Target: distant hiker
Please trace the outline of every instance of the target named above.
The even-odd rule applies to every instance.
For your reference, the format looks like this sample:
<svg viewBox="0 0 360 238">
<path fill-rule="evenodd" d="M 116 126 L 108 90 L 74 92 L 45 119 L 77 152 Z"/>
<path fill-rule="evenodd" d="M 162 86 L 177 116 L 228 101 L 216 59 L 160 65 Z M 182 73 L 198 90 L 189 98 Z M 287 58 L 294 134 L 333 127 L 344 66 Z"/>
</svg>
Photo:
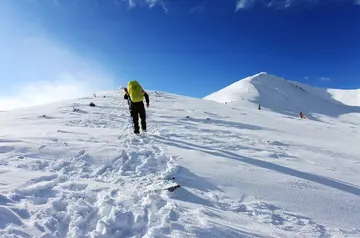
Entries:
<svg viewBox="0 0 360 238">
<path fill-rule="evenodd" d="M 307 119 L 307 117 L 302 114 L 304 113 L 300 112 L 299 113 L 299 117 L 303 119 Z"/>
<path fill-rule="evenodd" d="M 127 88 L 124 88 L 125 94 L 123 99 L 128 100 L 129 108 L 132 117 L 133 123 L 134 132 L 135 134 L 139 134 L 140 133 L 139 126 L 139 116 L 140 114 L 141 124 L 141 129 L 146 132 L 146 112 L 143 101 L 145 97 L 146 102 L 146 106 L 149 107 L 149 98 L 148 94 L 144 91 L 141 85 L 135 80 L 133 81 L 128 82 Z"/>
<path fill-rule="evenodd" d="M 261 110 L 261 105 L 259 103 L 258 108 L 258 110 Z"/>
</svg>

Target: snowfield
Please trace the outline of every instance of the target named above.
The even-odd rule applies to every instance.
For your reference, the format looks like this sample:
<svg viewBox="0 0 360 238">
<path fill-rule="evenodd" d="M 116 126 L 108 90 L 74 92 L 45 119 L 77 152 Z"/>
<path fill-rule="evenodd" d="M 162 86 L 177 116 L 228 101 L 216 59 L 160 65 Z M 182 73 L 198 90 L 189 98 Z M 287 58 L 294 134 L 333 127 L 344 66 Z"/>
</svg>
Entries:
<svg viewBox="0 0 360 238">
<path fill-rule="evenodd" d="M 0 237 L 117 237 L 203 237 L 360 237 L 360 160 L 359 105 L 346 105 L 319 94 L 307 87 L 286 89 L 287 83 L 264 83 L 255 76 L 258 81 L 257 87 L 261 89 L 260 93 L 249 86 L 243 100 L 227 93 L 218 93 L 216 99 L 223 102 L 214 102 L 211 95 L 204 100 L 159 92 L 149 92 L 151 107 L 147 109 L 148 123 L 148 132 L 137 136 L 133 134 L 127 103 L 117 91 L 102 92 L 96 96 L 55 103 L 48 105 L 0 113 Z M 309 119 L 307 120 L 297 117 L 300 108 Z M 258 110 L 257 97 L 261 97 L 262 110 Z M 181 186 L 172 192 L 166 189 L 179 184 Z M 273 93 L 275 84 L 281 93 Z M 300 96 L 304 89 L 308 92 L 308 96 Z M 89 102 L 94 102 L 97 107 L 88 107 Z M 241 91 L 232 89 L 235 94 L 241 95 Z"/>
</svg>

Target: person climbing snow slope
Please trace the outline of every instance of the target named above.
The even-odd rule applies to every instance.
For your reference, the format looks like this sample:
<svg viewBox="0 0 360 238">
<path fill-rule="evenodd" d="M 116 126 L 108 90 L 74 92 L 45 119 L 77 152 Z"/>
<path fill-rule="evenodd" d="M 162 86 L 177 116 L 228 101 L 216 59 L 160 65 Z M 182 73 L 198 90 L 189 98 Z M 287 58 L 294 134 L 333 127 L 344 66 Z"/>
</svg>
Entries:
<svg viewBox="0 0 360 238">
<path fill-rule="evenodd" d="M 133 124 L 134 133 L 137 134 L 141 133 L 140 132 L 139 123 L 139 117 L 140 115 L 141 123 L 141 129 L 146 132 L 147 127 L 146 122 L 146 112 L 145 107 L 143 101 L 145 97 L 146 102 L 146 106 L 149 107 L 149 98 L 148 94 L 144 91 L 141 85 L 135 80 L 131 81 L 128 81 L 127 88 L 123 88 L 125 92 L 124 99 L 128 100 L 130 113 L 132 118 Z"/>
</svg>

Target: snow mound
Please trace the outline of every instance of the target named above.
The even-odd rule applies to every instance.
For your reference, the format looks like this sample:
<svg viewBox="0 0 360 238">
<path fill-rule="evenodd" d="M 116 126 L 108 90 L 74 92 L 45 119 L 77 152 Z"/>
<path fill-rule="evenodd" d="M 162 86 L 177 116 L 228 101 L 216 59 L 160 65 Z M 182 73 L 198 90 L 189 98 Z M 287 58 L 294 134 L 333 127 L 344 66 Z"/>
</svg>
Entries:
<svg viewBox="0 0 360 238">
<path fill-rule="evenodd" d="M 297 115 L 300 111 L 309 115 L 313 115 L 320 114 L 335 117 L 346 114 L 355 113 L 360 113 L 360 90 L 349 90 L 323 89 L 314 87 L 304 84 L 288 80 L 263 72 L 240 80 L 224 88 L 203 98 L 223 103 L 235 103 L 239 105 L 243 105 L 248 103 L 259 104 L 264 108 L 285 114 L 292 115 Z"/>
</svg>

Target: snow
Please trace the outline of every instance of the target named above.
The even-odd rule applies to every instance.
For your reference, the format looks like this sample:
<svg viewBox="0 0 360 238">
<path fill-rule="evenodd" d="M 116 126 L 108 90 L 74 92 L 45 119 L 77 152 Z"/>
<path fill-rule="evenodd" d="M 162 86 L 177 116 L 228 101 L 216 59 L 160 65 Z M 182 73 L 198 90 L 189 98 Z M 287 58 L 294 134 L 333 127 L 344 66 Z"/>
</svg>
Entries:
<svg viewBox="0 0 360 238">
<path fill-rule="evenodd" d="M 339 101 L 347 105 L 354 106 L 360 106 L 360 89 L 350 90 L 329 89 L 328 89 L 327 91 L 332 95 L 334 99 Z"/>
<path fill-rule="evenodd" d="M 0 113 L 0 237 L 219 237 L 360 237 L 360 153 L 358 149 L 359 133 L 359 108 L 354 105 L 346 105 L 309 87 L 302 87 L 307 92 L 307 96 L 299 96 L 306 92 L 275 76 L 269 80 L 269 75 L 263 73 L 236 84 L 238 88 L 231 87 L 204 100 L 161 92 L 150 92 L 150 106 L 147 110 L 148 132 L 137 135 L 133 134 L 127 103 L 118 91 L 96 93 L 97 98 L 88 97 Z M 302 111 L 308 116 L 308 120 L 297 118 L 298 109 L 307 109 Z M 171 193 L 165 189 L 177 185 L 181 186 Z M 262 111 L 257 109 L 257 98 L 261 98 Z M 97 107 L 89 107 L 89 102 L 94 102 Z"/>
<path fill-rule="evenodd" d="M 354 90 L 327 89 L 312 87 L 308 85 L 292 81 L 263 72 L 240 80 L 224 88 L 205 97 L 204 99 L 216 101 L 222 103 L 234 103 L 238 106 L 241 105 L 252 106 L 252 104 L 259 104 L 264 108 L 287 115 L 294 116 L 301 111 L 306 114 L 315 119 L 324 115 L 336 118 L 340 116 L 354 113 L 359 115 L 360 111 L 360 89 Z M 342 119 L 352 121 L 354 118 L 346 116 Z M 356 117 L 355 120 L 359 120 L 360 118 Z"/>
</svg>

